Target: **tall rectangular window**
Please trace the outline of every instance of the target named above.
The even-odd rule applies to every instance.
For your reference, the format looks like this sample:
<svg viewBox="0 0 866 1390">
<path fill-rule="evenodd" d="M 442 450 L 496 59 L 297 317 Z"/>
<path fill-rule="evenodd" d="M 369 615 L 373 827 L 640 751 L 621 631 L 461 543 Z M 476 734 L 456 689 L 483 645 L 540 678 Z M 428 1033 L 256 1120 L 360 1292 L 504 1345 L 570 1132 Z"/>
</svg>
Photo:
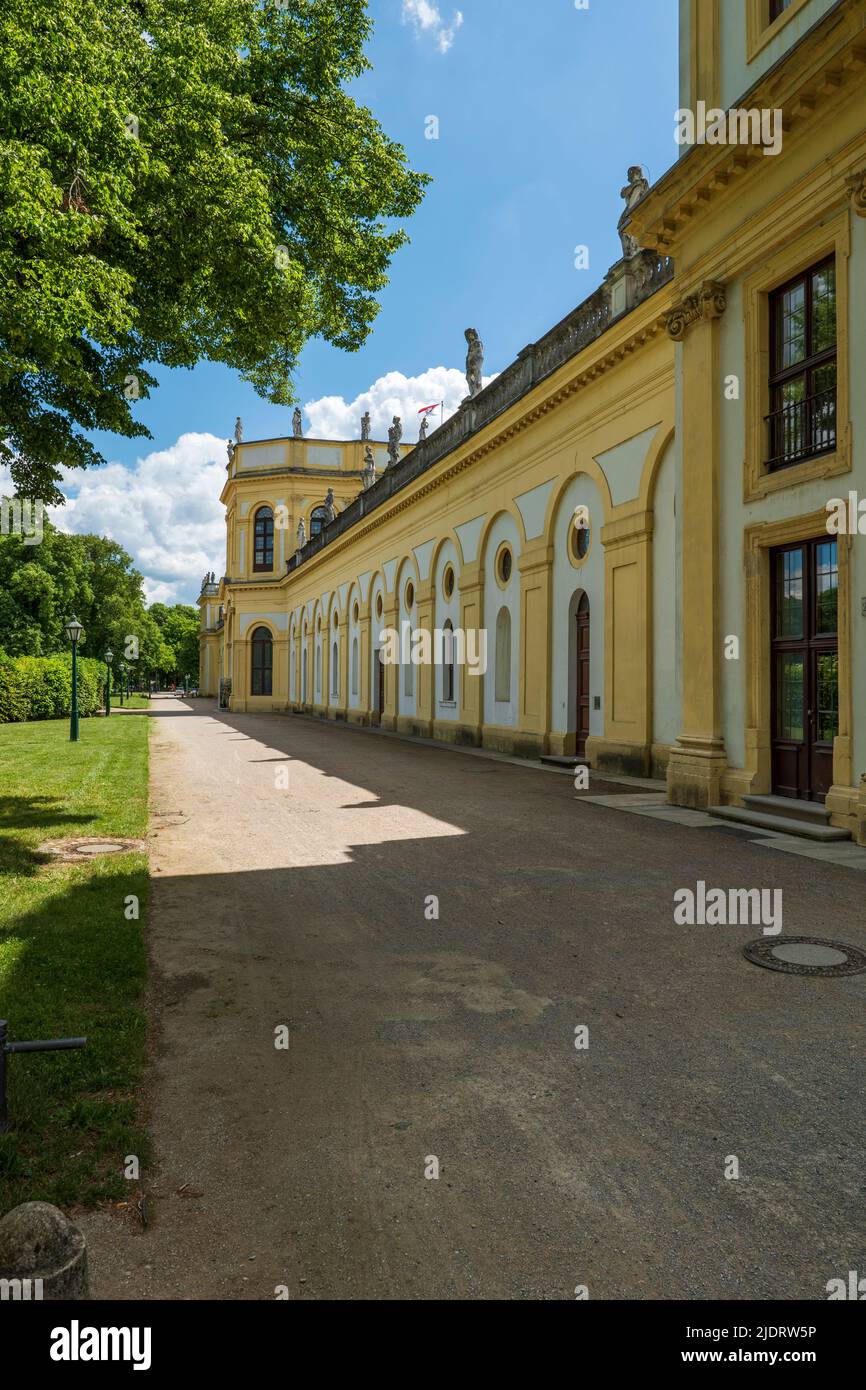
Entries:
<svg viewBox="0 0 866 1390">
<path fill-rule="evenodd" d="M 767 418 L 769 455 L 767 464 L 770 469 L 782 468 L 836 449 L 837 332 L 835 259 L 831 258 L 795 278 L 770 295 L 770 413 Z"/>
</svg>

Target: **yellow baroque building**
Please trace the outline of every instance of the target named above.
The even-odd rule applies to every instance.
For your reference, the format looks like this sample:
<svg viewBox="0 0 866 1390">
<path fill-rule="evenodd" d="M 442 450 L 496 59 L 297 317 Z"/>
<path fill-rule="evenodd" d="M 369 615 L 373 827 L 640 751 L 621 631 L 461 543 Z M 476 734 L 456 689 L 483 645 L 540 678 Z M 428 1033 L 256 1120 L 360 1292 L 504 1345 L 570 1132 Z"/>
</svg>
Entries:
<svg viewBox="0 0 866 1390">
<path fill-rule="evenodd" d="M 222 498 L 227 516 L 226 575 L 202 588 L 200 689 L 236 710 L 300 713 L 520 755 L 584 759 L 600 772 L 666 777 L 670 801 L 763 825 L 788 824 L 866 844 L 866 105 L 866 0 L 681 0 L 681 112 L 695 119 L 673 167 L 651 188 L 632 169 L 620 226 L 624 254 L 594 293 L 481 391 L 475 383 L 459 411 L 414 448 L 374 446 L 375 475 L 363 441 L 271 440 L 236 445 Z M 389 633 L 444 634 L 487 644 L 483 675 L 447 646 L 434 661 L 390 660 Z"/>
</svg>

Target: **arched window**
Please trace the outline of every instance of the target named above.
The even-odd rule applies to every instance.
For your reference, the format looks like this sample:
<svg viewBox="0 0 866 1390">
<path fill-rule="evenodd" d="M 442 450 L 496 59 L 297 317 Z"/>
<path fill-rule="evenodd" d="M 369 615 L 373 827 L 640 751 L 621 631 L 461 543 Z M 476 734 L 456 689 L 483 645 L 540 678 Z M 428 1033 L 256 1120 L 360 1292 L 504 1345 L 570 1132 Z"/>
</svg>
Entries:
<svg viewBox="0 0 866 1390">
<path fill-rule="evenodd" d="M 357 696 L 359 692 L 358 667 L 358 638 L 354 636 L 352 644 L 351 673 L 351 692 L 353 696 Z"/>
<path fill-rule="evenodd" d="M 328 513 L 325 507 L 317 507 L 312 511 L 310 519 L 310 540 L 320 533 L 328 520 Z"/>
<path fill-rule="evenodd" d="M 305 639 L 302 655 L 302 703 L 306 704 L 308 701 L 308 653 Z"/>
<path fill-rule="evenodd" d="M 332 696 L 337 697 L 339 694 L 339 665 L 338 642 L 334 641 L 332 647 L 331 674 L 331 690 Z"/>
<path fill-rule="evenodd" d="M 442 698 L 444 703 L 455 703 L 455 670 L 453 625 L 450 619 L 445 624 L 443 631 L 444 638 L 443 647 L 443 691 Z"/>
<path fill-rule="evenodd" d="M 253 568 L 255 572 L 268 572 L 273 570 L 274 550 L 274 518 L 272 509 L 268 507 L 260 507 L 255 515 L 254 530 L 254 563 Z"/>
<path fill-rule="evenodd" d="M 315 661 L 315 693 L 317 698 L 321 699 L 322 681 L 322 656 L 321 639 L 318 639 L 316 644 Z"/>
<path fill-rule="evenodd" d="M 495 683 L 495 702 L 508 702 L 511 697 L 511 617 L 509 609 L 504 606 L 499 611 L 496 622 Z"/>
<path fill-rule="evenodd" d="M 256 696 L 272 696 L 272 672 L 273 646 L 271 632 L 266 627 L 257 627 L 253 633 L 252 640 L 252 678 L 251 695 Z"/>
</svg>

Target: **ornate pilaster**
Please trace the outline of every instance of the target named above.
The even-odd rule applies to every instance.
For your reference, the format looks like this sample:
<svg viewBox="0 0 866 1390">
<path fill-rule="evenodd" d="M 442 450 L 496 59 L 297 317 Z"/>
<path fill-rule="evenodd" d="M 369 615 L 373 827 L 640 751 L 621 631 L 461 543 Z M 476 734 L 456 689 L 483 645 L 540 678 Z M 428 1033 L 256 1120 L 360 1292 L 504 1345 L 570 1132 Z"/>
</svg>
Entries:
<svg viewBox="0 0 866 1390">
<path fill-rule="evenodd" d="M 854 212 L 861 217 L 866 217 L 866 168 L 846 179 L 846 187 Z"/>
<path fill-rule="evenodd" d="M 664 315 L 666 329 L 670 338 L 677 343 L 683 341 L 689 328 L 700 321 L 710 321 L 718 319 L 724 314 L 727 306 L 725 286 L 719 282 L 707 280 L 703 282 L 699 289 L 683 298 Z"/>
<path fill-rule="evenodd" d="M 678 388 L 682 427 L 682 586 L 687 599 L 683 609 L 682 634 L 683 703 L 681 732 L 668 764 L 668 798 L 673 803 L 700 809 L 719 803 L 722 777 L 727 764 L 722 732 L 721 685 L 720 553 L 719 540 L 720 494 L 720 402 L 721 398 L 720 319 L 726 308 L 725 287 L 716 281 L 705 281 L 697 291 L 685 297 L 667 316 L 668 334 L 682 345 L 678 357 Z"/>
</svg>

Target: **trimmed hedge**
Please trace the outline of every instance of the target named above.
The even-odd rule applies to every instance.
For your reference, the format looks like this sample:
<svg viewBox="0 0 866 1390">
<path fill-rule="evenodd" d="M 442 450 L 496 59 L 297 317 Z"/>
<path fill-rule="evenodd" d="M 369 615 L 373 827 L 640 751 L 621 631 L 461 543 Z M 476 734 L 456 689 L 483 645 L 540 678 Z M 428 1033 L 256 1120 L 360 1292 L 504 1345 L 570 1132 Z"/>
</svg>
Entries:
<svg viewBox="0 0 866 1390">
<path fill-rule="evenodd" d="M 0 723 L 18 722 L 69 717 L 71 710 L 71 654 L 43 657 L 26 656 L 11 658 L 0 652 Z M 95 658 L 78 657 L 78 706 L 81 717 L 92 715 L 101 706 L 104 675 L 103 664 Z"/>
</svg>

